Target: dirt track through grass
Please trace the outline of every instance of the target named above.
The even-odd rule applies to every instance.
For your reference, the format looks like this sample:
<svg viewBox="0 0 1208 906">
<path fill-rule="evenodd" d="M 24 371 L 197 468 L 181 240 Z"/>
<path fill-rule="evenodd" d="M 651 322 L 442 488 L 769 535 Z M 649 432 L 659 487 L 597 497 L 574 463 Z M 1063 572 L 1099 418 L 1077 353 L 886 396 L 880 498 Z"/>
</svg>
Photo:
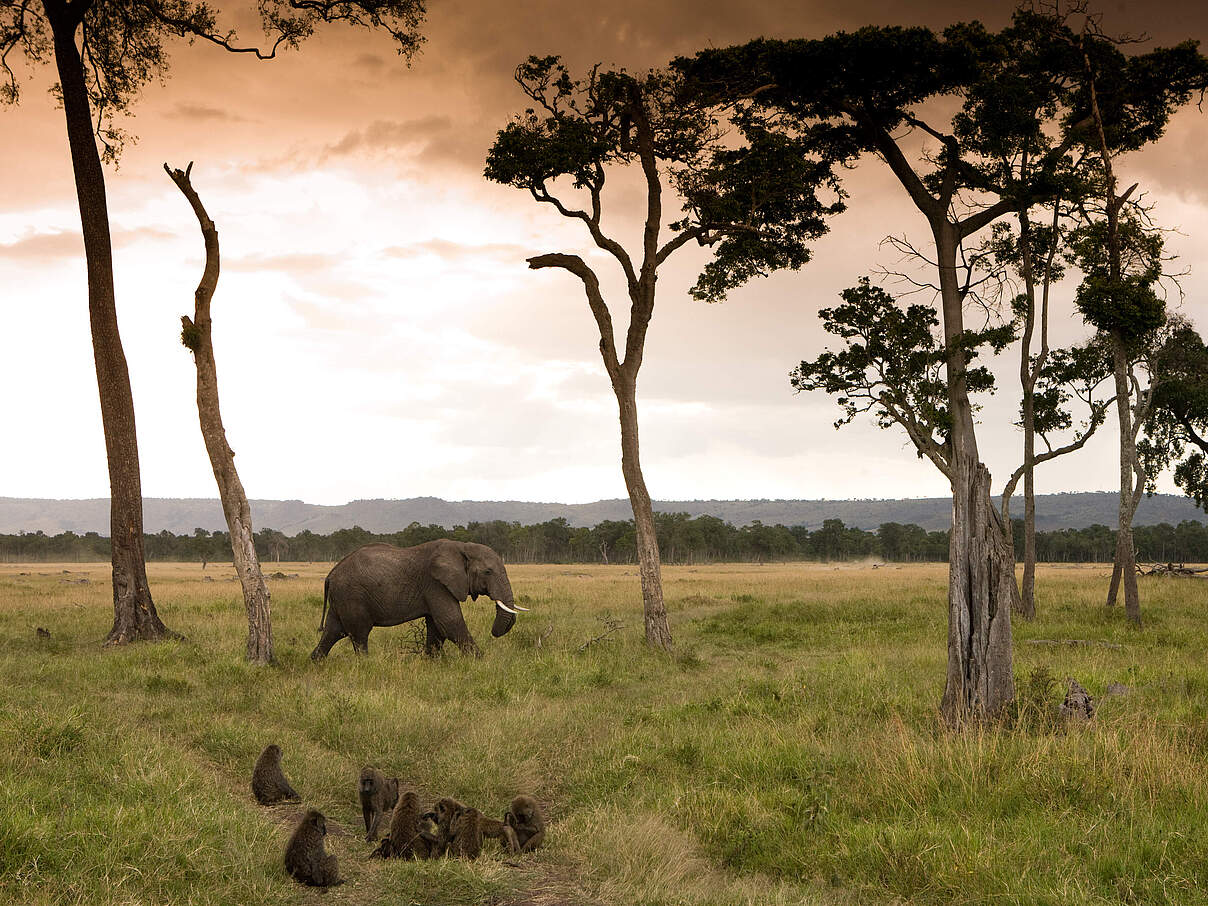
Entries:
<svg viewBox="0 0 1208 906">
<path fill-rule="evenodd" d="M 188 640 L 106 652 L 98 647 L 111 621 L 107 565 L 0 565 L 0 903 L 499 903 L 775 904 L 872 902 L 1201 903 L 1208 885 L 1208 778 L 1208 672 L 1203 659 L 1208 580 L 1143 579 L 1147 629 L 1137 634 L 1101 607 L 1105 568 L 1041 568 L 1038 621 L 1016 625 L 1016 672 L 1026 706 L 1012 726 L 952 736 L 935 719 L 943 676 L 945 571 L 942 566 L 728 565 L 668 568 L 664 577 L 677 653 L 665 659 L 641 645 L 640 593 L 635 567 L 516 566 L 509 569 L 519 602 L 533 609 L 506 638 L 489 638 L 490 608 L 467 602 L 467 619 L 486 657 L 423 659 L 408 627 L 374 630 L 365 660 L 341 641 L 325 664 L 311 664 L 325 564 L 274 564 L 267 570 L 299 577 L 271 581 L 279 666 L 261 671 L 241 663 L 246 623 L 231 567 L 151 564 L 152 589 L 164 620 Z M 497 815 L 516 792 L 532 792 L 549 806 L 550 846 L 518 860 L 493 852 L 476 862 L 375 863 L 363 838 L 354 781 L 364 763 L 375 763 L 432 798 L 447 793 Z M 325 894 L 303 889 L 284 876 L 279 859 L 295 810 L 257 807 L 247 786 L 254 757 L 271 740 L 283 746 L 286 771 L 306 800 L 347 832 L 328 837 L 350 883 Z M 1093 727 L 1066 730 L 1050 717 L 1062 693 L 1046 682 L 1042 666 L 1057 680 L 1078 677 L 1101 705 Z M 1107 645 L 1031 645 L 1029 639 L 1080 639 Z M 612 616 L 624 626 L 580 652 Z M 1129 686 L 1127 696 L 1103 697 L 1111 681 Z"/>
</svg>

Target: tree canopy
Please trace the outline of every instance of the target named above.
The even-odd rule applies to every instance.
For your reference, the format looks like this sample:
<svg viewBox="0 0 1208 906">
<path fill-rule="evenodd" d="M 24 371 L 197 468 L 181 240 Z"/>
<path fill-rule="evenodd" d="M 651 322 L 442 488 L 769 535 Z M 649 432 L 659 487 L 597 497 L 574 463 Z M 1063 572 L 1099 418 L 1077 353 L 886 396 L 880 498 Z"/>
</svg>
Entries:
<svg viewBox="0 0 1208 906">
<path fill-rule="evenodd" d="M 500 131 L 486 161 L 486 178 L 529 191 L 534 198 L 586 223 L 596 244 L 616 257 L 632 285 L 639 273 L 618 243 L 602 235 L 600 223 L 603 190 L 609 166 L 637 163 L 664 170 L 681 197 L 683 216 L 669 224 L 672 235 L 642 266 L 657 267 L 678 248 L 692 241 L 714 252 L 692 292 L 699 299 L 717 301 L 749 279 L 781 268 L 798 269 L 811 258 L 809 244 L 827 231 L 826 218 L 843 210 L 842 195 L 828 150 L 802 137 L 790 137 L 771 130 L 738 108 L 720 112 L 687 101 L 682 78 L 674 71 L 652 70 L 642 75 L 593 67 L 583 79 L 573 78 L 558 56 L 531 57 L 517 68 L 516 80 L 534 105 Z M 555 182 L 566 177 L 574 189 L 588 191 L 588 205 L 578 210 L 555 195 Z M 639 109 L 649 127 L 651 158 L 643 162 L 635 114 Z"/>
</svg>

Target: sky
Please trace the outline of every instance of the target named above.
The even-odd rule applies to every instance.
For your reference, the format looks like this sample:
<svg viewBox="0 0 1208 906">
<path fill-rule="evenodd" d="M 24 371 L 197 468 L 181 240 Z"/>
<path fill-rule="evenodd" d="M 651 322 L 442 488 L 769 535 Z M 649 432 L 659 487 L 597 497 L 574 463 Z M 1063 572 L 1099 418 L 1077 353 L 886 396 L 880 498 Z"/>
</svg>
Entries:
<svg viewBox="0 0 1208 906">
<path fill-rule="evenodd" d="M 581 228 L 517 190 L 488 183 L 480 175 L 493 135 L 526 105 L 511 73 L 528 54 L 560 54 L 576 69 L 599 61 L 637 71 L 694 50 L 758 37 L 813 37 L 867 23 L 942 26 L 975 16 L 996 29 L 1006 23 L 1012 3 L 866 0 L 734 3 L 729 0 L 601 0 L 590 5 L 549 0 L 430 0 L 425 47 L 408 69 L 384 36 L 338 27 L 321 30 L 299 51 L 263 63 L 207 46 L 175 44 L 167 80 L 147 87 L 124 126 L 140 138 L 107 173 L 119 319 L 134 394 L 145 496 L 214 498 L 216 491 L 197 422 L 193 359 L 179 341 L 180 315 L 189 313 L 204 254 L 196 219 L 161 167 L 194 162 L 192 181 L 219 230 L 223 269 L 212 311 L 223 417 L 248 496 L 335 504 L 359 498 L 513 499 L 576 502 L 623 496 L 616 403 L 600 360 L 596 328 L 577 279 L 559 270 L 529 271 L 525 258 L 552 251 L 580 253 L 598 267 L 619 331 L 629 318 L 621 284 Z M 638 388 L 642 464 L 655 499 L 920 497 L 947 495 L 947 483 L 929 462 L 918 460 L 903 433 L 860 422 L 837 432 L 832 398 L 792 393 L 787 374 L 827 345 L 816 314 L 862 275 L 898 264 L 885 235 L 926 243 L 926 226 L 883 164 L 866 159 L 848 176 L 849 210 L 835 220 L 804 269 L 755 280 L 716 306 L 692 301 L 687 293 L 705 257 L 688 246 L 663 268 Z M 109 489 L 89 334 L 82 240 L 61 111 L 48 94 L 49 72 L 27 69 L 20 106 L 0 109 L 0 379 L 4 392 L 0 497 L 104 497 Z M 1203 328 L 1208 321 L 1208 112 L 1178 113 L 1159 146 L 1118 162 L 1121 180 L 1141 183 L 1185 274 L 1171 303 Z M 1150 34 L 1155 45 L 1208 36 L 1208 5 L 1179 0 L 1101 3 L 1109 31 Z M 980 411 L 979 444 L 999 488 L 1020 460 L 1017 367 L 1008 357 L 995 364 L 1001 390 Z M 1113 420 L 1083 451 L 1037 469 L 1038 493 L 1112 489 L 1117 481 Z M 606 192 L 604 226 L 632 247 L 640 236 L 641 195 L 622 178 Z M 1058 292 L 1053 338 L 1072 343 L 1088 333 L 1071 307 L 1072 281 Z M 226 3 L 249 40 L 247 12 Z"/>
</svg>

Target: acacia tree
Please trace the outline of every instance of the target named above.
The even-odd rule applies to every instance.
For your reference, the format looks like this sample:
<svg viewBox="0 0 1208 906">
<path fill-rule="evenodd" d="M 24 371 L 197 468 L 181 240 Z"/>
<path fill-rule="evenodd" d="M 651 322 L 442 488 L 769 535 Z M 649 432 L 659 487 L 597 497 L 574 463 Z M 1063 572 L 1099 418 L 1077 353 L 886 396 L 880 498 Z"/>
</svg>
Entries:
<svg viewBox="0 0 1208 906">
<path fill-rule="evenodd" d="M 1020 427 L 1023 437 L 1022 464 L 1009 476 L 1001 496 L 1001 514 L 1009 532 L 1011 525 L 1010 501 L 1022 479 L 1024 496 L 1023 538 L 1023 567 L 1018 612 L 1027 620 L 1035 618 L 1036 527 L 1034 474 L 1038 465 L 1083 448 L 1104 421 L 1111 400 L 1098 399 L 1097 390 L 1108 374 L 1109 350 L 1096 338 L 1068 349 L 1052 349 L 1049 334 L 1052 284 L 1065 273 L 1058 251 L 1068 252 L 1069 231 L 1064 225 L 1060 198 L 1051 200 L 1051 219 L 1047 225 L 1034 223 L 1028 210 L 1017 211 L 1018 233 L 1008 223 L 996 223 L 989 249 L 997 263 L 1014 271 L 1022 289 L 1011 301 L 1011 309 L 1019 324 Z M 1073 416 L 1067 405 L 1077 397 L 1089 414 L 1067 442 L 1055 447 L 1051 439 L 1055 432 L 1073 429 Z M 1037 453 L 1038 437 L 1045 449 Z"/>
<path fill-rule="evenodd" d="M 1137 445 L 1147 479 L 1147 491 L 1152 494 L 1156 477 L 1169 466 L 1174 465 L 1173 477 L 1177 486 L 1201 508 L 1208 510 L 1208 347 L 1189 321 L 1171 317 L 1169 335 L 1156 356 L 1156 370 L 1164 377 L 1155 391 L 1144 427 L 1144 439 Z"/>
<path fill-rule="evenodd" d="M 205 266 L 196 291 L 193 317 L 182 316 L 182 343 L 193 353 L 197 375 L 196 398 L 202 435 L 216 480 L 230 536 L 234 564 L 241 583 L 248 619 L 247 661 L 270 665 L 274 660 L 271 620 L 271 599 L 256 551 L 249 503 L 234 462 L 234 452 L 229 446 L 221 416 L 212 335 L 211 305 L 220 273 L 220 251 L 217 230 L 191 183 L 192 162 L 185 170 L 172 169 L 165 163 L 164 168 L 191 206 L 200 225 L 205 249 Z"/>
<path fill-rule="evenodd" d="M 112 249 L 102 160 L 115 161 L 127 137 L 114 120 L 126 112 L 144 84 L 165 74 L 169 65 L 165 42 L 174 37 L 210 42 L 228 51 L 270 59 L 283 47 L 296 47 L 323 21 L 385 28 L 397 40 L 399 53 L 410 56 L 422 42 L 417 29 L 425 14 L 424 0 L 260 0 L 258 8 L 265 31 L 273 43 L 268 51 L 238 45 L 235 32 L 221 30 L 208 3 L 175 0 L 0 0 L 0 102 L 17 103 L 21 87 L 12 66 L 14 53 L 37 65 L 53 58 L 59 80 L 54 91 L 62 102 L 81 218 L 87 268 L 88 305 L 111 489 L 111 533 L 114 622 L 105 644 L 162 638 L 170 632 L 158 616 L 146 578 L 140 476 L 135 418 L 127 364 L 118 328 L 113 280 Z"/>
<path fill-rule="evenodd" d="M 654 310 L 658 270 L 673 253 L 691 241 L 714 251 L 692 292 L 697 298 L 715 301 L 750 278 L 778 268 L 800 268 L 811 256 L 807 243 L 826 232 L 826 217 L 843 209 L 826 151 L 803 137 L 785 137 L 744 116 L 742 109 L 730 110 L 734 133 L 725 136 L 713 115 L 683 100 L 677 76 L 656 70 L 641 76 L 594 67 L 584 79 L 574 79 L 557 57 L 531 57 L 516 70 L 516 82 L 535 105 L 499 132 L 486 160 L 486 178 L 528 191 L 535 201 L 552 206 L 561 216 L 582 222 L 594 244 L 613 258 L 624 278 L 629 302 L 629 322 L 622 350 L 618 348 L 612 318 L 595 271 L 580 255 L 546 253 L 527 259 L 531 269 L 562 268 L 580 279 L 600 335 L 600 353 L 618 404 L 621 435 L 622 470 L 633 510 L 647 643 L 665 651 L 673 644 L 662 593 L 659 553 L 651 502 L 640 465 L 636 389 L 648 327 Z M 646 199 L 641 248 L 635 256 L 602 228 L 604 182 L 610 169 L 636 163 L 640 168 Z M 683 202 L 683 218 L 664 224 L 663 179 L 671 179 Z M 583 206 L 568 198 L 578 193 Z"/>
<path fill-rule="evenodd" d="M 795 391 L 823 391 L 836 397 L 844 415 L 834 425 L 840 429 L 862 414 L 870 414 L 879 428 L 898 426 L 905 430 L 920 458 L 927 457 L 946 478 L 953 479 L 951 421 L 943 372 L 947 355 L 938 332 L 939 320 L 933 307 L 923 304 L 901 305 L 891 294 L 864 277 L 857 286 L 842 291 L 843 305 L 818 311 L 825 330 L 845 341 L 842 349 L 825 351 L 815 359 L 803 361 L 789 375 Z M 1103 344 L 1093 339 L 1085 345 L 1051 350 L 1051 357 L 1037 379 L 1034 427 L 1046 449 L 1034 457 L 1036 465 L 1080 449 L 1103 418 L 1107 402 L 1096 399 L 1095 390 L 1105 377 Z M 998 354 L 1015 340 L 1015 323 L 966 331 L 961 340 L 969 363 L 986 349 Z M 1066 406 L 1076 396 L 1091 410 L 1088 422 L 1065 444 L 1054 445 L 1050 435 L 1072 427 L 1072 418 Z M 967 381 L 970 393 L 992 393 L 996 387 L 993 375 L 986 366 L 969 367 Z M 1010 520 L 1009 499 L 1025 471 L 1022 465 L 1014 471 L 1003 493 L 1001 514 L 1004 525 Z M 1010 535 L 1004 530 L 1004 541 L 1010 543 Z"/>
<path fill-rule="evenodd" d="M 1154 335 L 1166 320 L 1164 301 L 1156 290 L 1162 275 L 1162 239 L 1158 231 L 1148 228 L 1146 212 L 1132 199 L 1138 184 L 1119 190 L 1115 158 L 1159 139 L 1171 114 L 1199 91 L 1201 98 L 1208 85 L 1208 59 L 1197 52 L 1198 42 L 1188 41 L 1175 47 L 1130 57 L 1121 52 L 1121 42 L 1105 36 L 1097 20 L 1079 8 L 1084 24 L 1076 36 L 1062 20 L 1057 33 L 1077 51 L 1081 68 L 1076 102 L 1089 112 L 1094 126 L 1084 138 L 1083 146 L 1097 154 L 1101 173 L 1101 206 L 1086 219 L 1078 262 L 1085 275 L 1076 300 L 1086 319 L 1110 338 L 1119 436 L 1119 496 L 1116 555 L 1106 604 L 1113 607 L 1122 582 L 1127 620 L 1136 627 L 1142 625 L 1131 523 L 1147 480 L 1136 445 L 1156 386 L 1141 387 L 1133 370 L 1134 362 L 1147 359 L 1146 346 L 1152 348 Z"/>
<path fill-rule="evenodd" d="M 1016 592 L 1012 553 L 1004 543 L 1000 514 L 990 501 L 990 475 L 980 459 L 969 389 L 964 303 L 957 262 L 966 242 L 1001 217 L 1052 195 L 1044 187 L 1091 123 L 1089 111 L 1069 89 L 1074 77 L 1071 44 L 1053 34 L 1054 16 L 1020 11 L 1006 30 L 992 35 L 978 23 L 952 25 L 939 35 L 925 28 L 868 27 L 815 40 L 757 40 L 741 46 L 705 51 L 676 64 L 698 96 L 724 103 L 748 96 L 768 128 L 789 135 L 809 134 L 849 162 L 870 153 L 887 165 L 927 223 L 932 238 L 945 348 L 944 382 L 951 425 L 953 521 L 950 544 L 948 667 L 941 711 L 950 725 L 996 714 L 1014 697 L 1009 609 Z M 989 157 L 1029 149 L 1036 162 L 1023 185 L 987 179 Z M 1172 98 L 1179 91 L 1152 77 L 1165 62 L 1158 50 L 1146 83 L 1158 99 Z M 1019 104 L 1000 86 L 1007 76 L 1026 79 L 1030 91 Z M 1160 103 L 1136 112 L 1139 121 L 1164 123 L 1168 110 Z M 934 145 L 919 156 L 902 141 L 911 133 L 923 133 Z M 952 106 L 927 102 L 954 97 L 960 106 L 948 125 L 934 119 Z M 1043 92 L 1044 102 L 1037 105 L 1031 91 Z"/>
</svg>

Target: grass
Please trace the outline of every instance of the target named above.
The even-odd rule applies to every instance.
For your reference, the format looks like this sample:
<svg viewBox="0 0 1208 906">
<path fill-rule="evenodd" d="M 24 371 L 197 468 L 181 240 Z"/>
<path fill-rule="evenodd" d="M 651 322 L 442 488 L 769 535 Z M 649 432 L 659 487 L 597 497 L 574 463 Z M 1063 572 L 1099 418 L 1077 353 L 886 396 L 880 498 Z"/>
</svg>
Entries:
<svg viewBox="0 0 1208 906">
<path fill-rule="evenodd" d="M 1019 712 L 1009 725 L 954 735 L 941 729 L 936 713 L 944 672 L 946 576 L 942 566 L 868 568 L 801 565 L 671 567 L 663 574 L 677 652 L 668 659 L 644 648 L 637 573 L 632 567 L 515 566 L 510 571 L 517 599 L 533 609 L 505 639 L 490 639 L 488 607 L 464 605 L 485 658 L 419 657 L 409 627 L 374 630 L 368 658 L 358 659 L 342 641 L 325 663 L 311 664 L 325 564 L 281 566 L 301 577 L 272 581 L 278 666 L 264 671 L 242 663 L 246 621 L 230 567 L 186 565 L 149 565 L 160 615 L 187 641 L 101 650 L 111 619 L 107 565 L 0 565 L 0 904 L 251 904 L 255 903 L 548 904 L 1049 903 L 1208 903 L 1208 750 L 1207 581 L 1142 579 L 1145 630 L 1136 632 L 1101 606 L 1107 569 L 1041 567 L 1037 622 L 1015 624 Z M 365 763 L 377 764 L 431 798 L 449 794 L 498 815 L 517 792 L 532 792 L 547 805 L 551 826 L 545 850 L 510 859 L 491 848 L 478 862 L 374 863 L 361 836 L 355 777 Z M 285 877 L 280 856 L 298 807 L 260 808 L 247 785 L 258 751 L 278 741 L 291 782 L 341 830 L 327 838 L 349 883 L 325 893 L 305 889 Z M 1066 727 L 1054 716 L 1069 675 L 1094 695 L 1100 711 L 1091 726 Z M 1080 639 L 1109 645 L 1030 644 L 1031 639 Z M 614 619 L 623 628 L 580 651 Z M 1129 686 L 1125 696 L 1103 695 L 1112 681 Z"/>
</svg>

